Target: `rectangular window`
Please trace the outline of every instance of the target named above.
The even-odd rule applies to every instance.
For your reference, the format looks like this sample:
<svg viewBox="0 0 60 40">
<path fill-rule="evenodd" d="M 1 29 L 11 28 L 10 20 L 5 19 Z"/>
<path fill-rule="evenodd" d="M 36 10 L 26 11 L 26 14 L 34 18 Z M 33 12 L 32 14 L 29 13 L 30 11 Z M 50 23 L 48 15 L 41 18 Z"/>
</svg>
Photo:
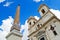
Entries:
<svg viewBox="0 0 60 40">
<path fill-rule="evenodd" d="M 53 31 L 54 35 L 57 35 L 57 32 L 55 30 Z"/>
<path fill-rule="evenodd" d="M 31 22 L 28 24 L 31 25 Z"/>
<path fill-rule="evenodd" d="M 40 26 L 38 23 L 37 27 L 39 28 Z"/>
<path fill-rule="evenodd" d="M 43 8 L 41 11 L 44 15 L 45 11 Z"/>
</svg>

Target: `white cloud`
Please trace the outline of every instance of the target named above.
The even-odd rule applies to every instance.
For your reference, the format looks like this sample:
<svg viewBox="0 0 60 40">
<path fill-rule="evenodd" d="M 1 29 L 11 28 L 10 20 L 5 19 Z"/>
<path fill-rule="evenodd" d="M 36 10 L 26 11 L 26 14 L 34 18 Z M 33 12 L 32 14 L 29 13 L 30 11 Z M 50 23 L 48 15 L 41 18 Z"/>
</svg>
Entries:
<svg viewBox="0 0 60 40">
<path fill-rule="evenodd" d="M 0 3 L 4 2 L 6 0 L 0 0 Z"/>
<path fill-rule="evenodd" d="M 32 0 L 37 3 L 41 1 L 45 1 L 43 0 Z"/>
<path fill-rule="evenodd" d="M 35 18 L 35 19 L 39 20 L 39 17 L 38 16 L 34 16 Z"/>
<path fill-rule="evenodd" d="M 42 0 L 32 0 L 35 2 L 40 2 Z"/>
<path fill-rule="evenodd" d="M 27 20 L 26 20 L 24 25 L 21 25 L 21 31 L 24 30 L 23 35 L 23 36 L 22 40 L 27 40 L 28 39 L 27 35 L 28 37 L 28 25 Z"/>
<path fill-rule="evenodd" d="M 11 5 L 13 2 L 6 2 L 3 6 L 7 7 Z"/>
<path fill-rule="evenodd" d="M 0 29 L 0 40 L 6 40 L 6 38 L 5 38 L 8 33 L 10 32 L 10 28 L 11 28 L 13 21 L 13 19 L 10 15 L 9 18 L 4 20 L 2 20 L 2 26 L 1 24 L 0 28 L 4 30 L 2 32 Z"/>
<path fill-rule="evenodd" d="M 9 2 L 5 0 L 0 0 L 0 4 L 1 3 L 5 1 L 6 1 L 5 5 L 4 3 L 3 6 L 7 7 L 11 5 L 13 2 Z"/>
<path fill-rule="evenodd" d="M 51 12 L 59 19 L 60 19 L 60 10 L 50 9 Z"/>
</svg>

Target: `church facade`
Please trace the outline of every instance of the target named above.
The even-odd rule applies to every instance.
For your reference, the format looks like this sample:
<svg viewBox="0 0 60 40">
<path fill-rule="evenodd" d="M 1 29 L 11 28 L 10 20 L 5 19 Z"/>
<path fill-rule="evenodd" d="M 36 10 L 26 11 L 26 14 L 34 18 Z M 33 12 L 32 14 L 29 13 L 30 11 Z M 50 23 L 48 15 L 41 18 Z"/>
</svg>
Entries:
<svg viewBox="0 0 60 40">
<path fill-rule="evenodd" d="M 39 12 L 42 17 L 38 20 L 36 19 L 32 16 L 28 19 L 27 24 L 28 22 L 28 30 L 29 32 L 28 37 L 29 39 L 27 40 L 60 40 L 60 19 L 55 16 L 49 9 L 45 4 L 42 4 L 39 8 L 38 12 Z M 19 17 L 20 13 L 20 6 L 18 6 L 17 9 L 16 14 L 13 25 L 11 28 L 10 32 L 6 37 L 7 40 L 22 40 L 22 34 L 20 32 Z"/>
<path fill-rule="evenodd" d="M 28 30 L 29 32 L 28 37 L 29 39 L 27 40 L 60 40 L 60 19 L 55 16 L 49 9 L 45 4 L 42 4 L 39 8 L 38 12 L 39 12 L 42 17 L 38 20 L 37 20 L 33 17 L 32 16 L 29 18 L 27 24 L 28 22 Z"/>
</svg>

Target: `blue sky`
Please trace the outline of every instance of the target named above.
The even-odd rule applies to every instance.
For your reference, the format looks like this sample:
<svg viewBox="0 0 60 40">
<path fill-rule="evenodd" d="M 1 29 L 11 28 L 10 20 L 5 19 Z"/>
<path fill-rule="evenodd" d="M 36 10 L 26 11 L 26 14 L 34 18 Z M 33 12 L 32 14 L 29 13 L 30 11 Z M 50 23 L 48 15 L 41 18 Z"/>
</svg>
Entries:
<svg viewBox="0 0 60 40">
<path fill-rule="evenodd" d="M 6 34 L 8 34 L 10 30 L 11 26 L 12 28 L 13 18 L 14 18 L 16 13 L 16 9 L 19 3 L 21 7 L 20 10 L 20 21 L 22 29 L 21 29 L 23 33 L 24 31 L 24 33 L 23 36 L 24 34 L 23 40 L 24 40 L 28 37 L 26 35 L 28 34 L 28 30 L 27 19 L 31 16 L 36 16 L 41 17 L 38 11 L 38 9 L 41 4 L 46 4 L 50 9 L 51 7 L 51 11 L 57 14 L 57 12 L 59 16 L 60 10 L 60 0 L 0 0 L 0 37 L 1 35 L 0 39 L 3 40 L 5 40 Z M 60 16 L 59 17 L 60 19 Z M 23 29 L 24 29 L 24 30 L 23 31 Z"/>
<path fill-rule="evenodd" d="M 21 24 L 24 24 L 25 20 L 29 18 L 31 16 L 36 16 L 40 17 L 40 15 L 38 11 L 38 9 L 40 5 L 41 4 L 45 4 L 51 8 L 60 10 L 60 5 L 59 7 L 60 3 L 60 0 L 46 0 L 38 2 L 36 2 L 32 0 L 16 0 L 18 1 L 14 0 L 13 1 L 11 0 L 7 0 L 1 3 L 0 4 L 0 26 L 1 24 L 3 19 L 5 19 L 9 17 L 7 16 L 12 16 L 14 18 L 16 12 L 16 8 L 18 5 L 19 3 L 21 7 L 20 12 L 20 20 Z M 9 2 L 14 2 L 12 4 L 7 7 L 6 6 L 2 6 L 8 1 Z"/>
</svg>

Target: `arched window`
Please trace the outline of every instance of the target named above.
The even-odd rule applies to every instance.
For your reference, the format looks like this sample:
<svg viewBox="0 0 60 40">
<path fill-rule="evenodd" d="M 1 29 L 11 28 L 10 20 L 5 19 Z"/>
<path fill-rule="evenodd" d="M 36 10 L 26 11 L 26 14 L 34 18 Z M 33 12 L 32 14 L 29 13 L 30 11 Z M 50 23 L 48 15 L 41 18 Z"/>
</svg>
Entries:
<svg viewBox="0 0 60 40">
<path fill-rule="evenodd" d="M 44 15 L 45 11 L 43 8 L 41 11 Z"/>
<path fill-rule="evenodd" d="M 31 22 L 28 24 L 31 25 Z"/>
<path fill-rule="evenodd" d="M 39 40 L 45 40 L 45 38 L 43 37 Z"/>
</svg>

